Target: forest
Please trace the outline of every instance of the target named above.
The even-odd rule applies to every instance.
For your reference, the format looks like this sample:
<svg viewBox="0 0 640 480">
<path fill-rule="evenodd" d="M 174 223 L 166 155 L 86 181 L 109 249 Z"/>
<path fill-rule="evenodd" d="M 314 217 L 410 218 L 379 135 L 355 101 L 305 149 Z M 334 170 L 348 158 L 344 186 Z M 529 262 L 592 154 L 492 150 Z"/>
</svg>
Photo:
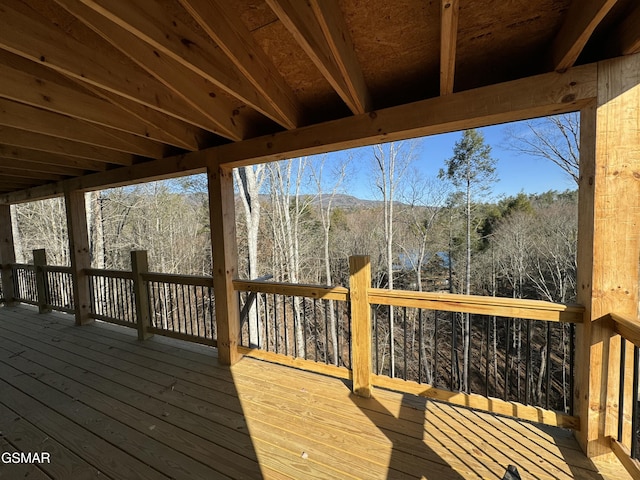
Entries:
<svg viewBox="0 0 640 480">
<path fill-rule="evenodd" d="M 480 131 L 469 130 L 462 133 L 451 155 L 437 177 L 424 177 L 416 166 L 420 140 L 371 146 L 367 154 L 357 158 L 348 153 L 285 160 L 235 170 L 238 253 L 241 278 L 267 278 L 281 282 L 348 286 L 350 255 L 370 255 L 373 287 L 537 299 L 566 303 L 575 301 L 577 222 L 577 190 L 554 191 L 495 198 L 496 162 Z M 551 329 L 535 322 L 435 312 L 375 307 L 374 312 L 376 328 L 375 370 L 379 373 L 431 383 L 455 390 L 475 392 L 540 404 L 544 395 L 555 409 L 568 411 L 571 332 L 568 326 Z M 148 250 L 150 269 L 165 273 L 210 275 L 212 268 L 209 215 L 205 175 L 201 175 L 88 193 L 85 197 L 93 268 L 130 270 L 130 250 Z M 31 262 L 31 249 L 46 248 L 49 264 L 68 265 L 68 252 L 64 200 L 59 198 L 12 206 L 17 263 Z M 571 115 L 529 122 L 529 133 L 513 132 L 509 138 L 515 152 L 546 157 L 577 179 L 577 125 Z M 340 325 L 336 307 L 330 304 L 324 333 L 298 327 L 297 353 L 315 351 L 327 363 L 347 364 L 347 355 L 338 348 Z M 349 196 L 350 177 L 355 168 L 369 170 L 373 201 Z M 265 326 L 258 311 L 268 310 L 264 299 L 250 310 L 249 338 L 258 339 Z M 292 312 L 305 312 L 313 307 L 294 299 Z"/>
</svg>

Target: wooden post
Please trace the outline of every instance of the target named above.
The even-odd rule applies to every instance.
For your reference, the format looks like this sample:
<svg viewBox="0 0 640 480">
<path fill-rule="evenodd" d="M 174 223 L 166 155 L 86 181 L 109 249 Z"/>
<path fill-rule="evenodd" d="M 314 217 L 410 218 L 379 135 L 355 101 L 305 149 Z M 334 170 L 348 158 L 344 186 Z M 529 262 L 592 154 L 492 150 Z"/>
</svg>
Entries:
<svg viewBox="0 0 640 480">
<path fill-rule="evenodd" d="M 352 334 L 352 356 L 353 390 L 356 395 L 368 398 L 372 396 L 373 388 L 371 379 L 372 367 L 372 339 L 370 306 L 368 300 L 368 292 L 371 282 L 371 272 L 369 256 L 349 256 L 350 276 L 351 328 Z"/>
<path fill-rule="evenodd" d="M 583 325 L 578 326 L 576 344 L 576 379 L 574 397 L 577 412 L 581 420 L 581 428 L 577 435 L 578 440 L 588 457 L 610 453 L 608 438 L 617 428 L 617 412 L 620 341 L 614 336 L 606 316 L 613 312 L 638 320 L 638 289 L 640 241 L 640 209 L 637 202 L 640 197 L 640 89 L 640 55 L 633 55 L 598 63 L 598 82 L 597 101 L 581 111 L 578 260 L 577 297 L 586 310 Z"/>
<path fill-rule="evenodd" d="M 147 330 L 150 325 L 149 306 L 149 296 L 147 286 L 147 282 L 143 279 L 142 274 L 148 272 L 148 262 L 147 251 L 131 251 L 131 261 L 133 277 L 133 285 L 138 336 L 138 340 L 146 340 L 154 335 Z"/>
<path fill-rule="evenodd" d="M 11 265 L 15 263 L 15 254 L 12 227 L 10 205 L 2 204 L 0 207 L 0 265 L 2 289 L 4 300 L 7 305 L 13 304 L 15 296 L 13 281 L 13 273 Z"/>
<path fill-rule="evenodd" d="M 43 267 L 47 265 L 46 253 L 46 249 L 33 250 L 33 261 L 36 277 L 37 297 L 39 313 L 47 313 L 52 310 L 47 305 L 47 300 L 48 282 L 46 273 L 43 268 Z"/>
<path fill-rule="evenodd" d="M 89 317 L 91 305 L 89 278 L 85 273 L 85 269 L 90 268 L 90 254 L 84 193 L 79 191 L 65 191 L 65 197 L 69 243 L 69 249 L 73 282 L 73 289 L 75 312 L 75 325 L 85 325 L 94 321 Z"/>
<path fill-rule="evenodd" d="M 240 319 L 237 295 L 233 287 L 233 280 L 237 275 L 237 252 L 235 218 L 235 205 L 232 169 L 220 167 L 213 164 L 207 168 L 209 199 L 211 240 L 213 257 L 213 277 L 217 334 L 218 359 L 221 364 L 228 365 L 234 365 L 241 357 L 238 348 L 240 332 Z"/>
</svg>

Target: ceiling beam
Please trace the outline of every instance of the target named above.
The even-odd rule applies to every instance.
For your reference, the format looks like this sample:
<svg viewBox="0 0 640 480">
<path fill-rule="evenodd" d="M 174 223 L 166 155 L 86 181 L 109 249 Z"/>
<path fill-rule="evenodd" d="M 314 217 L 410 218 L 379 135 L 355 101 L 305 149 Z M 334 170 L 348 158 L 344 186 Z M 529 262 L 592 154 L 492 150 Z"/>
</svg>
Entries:
<svg viewBox="0 0 640 480">
<path fill-rule="evenodd" d="M 440 55 L 440 95 L 447 95 L 453 93 L 454 87 L 457 37 L 458 29 L 459 7 L 459 0 L 441 0 L 441 32 Z"/>
<path fill-rule="evenodd" d="M 19 147 L 36 150 L 40 152 L 71 157 L 92 162 L 99 162 L 105 164 L 112 164 L 124 166 L 131 165 L 135 156 L 125 153 L 54 137 L 0 125 L 0 143 L 6 146 Z"/>
<path fill-rule="evenodd" d="M 620 26 L 618 32 L 618 37 L 620 42 L 621 52 L 623 55 L 627 55 L 636 53 L 640 53 L 640 4 L 636 4 L 635 8 L 626 17 Z"/>
<path fill-rule="evenodd" d="M 31 172 L 37 172 L 49 174 L 54 174 L 66 176 L 78 176 L 86 173 L 84 170 L 66 166 L 54 165 L 46 164 L 38 162 L 34 162 L 23 159 L 21 159 L 17 162 L 15 158 L 9 158 L 3 157 L 0 153 L 0 167 L 22 170 L 27 170 Z"/>
<path fill-rule="evenodd" d="M 84 92 L 77 88 L 70 88 L 38 76 L 2 65 L 0 79 L 0 97 L 58 113 L 81 120 L 122 131 L 134 135 L 191 150 L 197 150 L 197 145 L 194 138 L 191 142 L 179 141 L 158 128 L 148 125 L 136 118 L 126 114 L 122 109 L 103 99 Z"/>
<path fill-rule="evenodd" d="M 129 134 L 92 125 L 66 116 L 7 100 L 0 98 L 0 125 L 61 138 L 151 158 L 163 158 L 164 145 Z"/>
<path fill-rule="evenodd" d="M 180 64 L 163 52 L 159 51 L 149 44 L 141 41 L 133 33 L 113 21 L 113 16 L 105 17 L 102 9 L 93 9 L 79 0 L 54 0 L 140 67 L 159 81 L 167 88 L 201 115 L 208 119 L 211 131 L 231 140 L 242 140 L 247 134 L 248 127 L 238 114 L 237 105 L 232 99 L 219 94 L 217 87 L 207 79 L 188 69 L 181 68 Z M 134 6 L 132 2 L 118 2 L 118 4 Z M 94 6 L 95 2 L 87 2 Z M 157 4 L 154 10 L 159 10 Z"/>
<path fill-rule="evenodd" d="M 279 133 L 190 153 L 93 174 L 0 196 L 0 203 L 16 203 L 62 195 L 65 190 L 92 190 L 202 172 L 209 164 L 223 164 L 228 167 L 244 166 L 300 156 L 324 153 L 343 149 L 437 134 L 526 119 L 575 111 L 592 102 L 596 95 L 597 63 L 569 69 L 566 73 L 550 73 L 430 99 Z"/>
<path fill-rule="evenodd" d="M 37 172 L 29 170 L 25 170 L 19 167 L 6 167 L 2 166 L 4 167 L 0 167 L 0 178 L 9 177 L 15 177 L 27 179 L 33 179 L 51 181 L 60 181 L 64 179 L 64 176 L 50 173 Z"/>
<path fill-rule="evenodd" d="M 216 125 L 186 103 L 178 96 L 134 64 L 114 48 L 106 44 L 97 52 L 89 46 L 78 41 L 48 21 L 15 0 L 4 0 L 0 5 L 0 13 L 3 23 L 0 33 L 0 47 L 22 57 L 44 65 L 81 82 L 90 84 L 169 115 L 206 130 L 215 131 Z"/>
<path fill-rule="evenodd" d="M 63 155 L 54 154 L 26 148 L 4 145 L 0 144 L 0 157 L 14 161 L 28 161 L 31 163 L 38 163 L 49 166 L 67 167 L 81 171 L 80 175 L 85 171 L 105 171 L 107 164 L 105 163 Z"/>
<path fill-rule="evenodd" d="M 134 2 L 116 2 L 97 0 L 73 0 L 73 4 L 80 1 L 97 12 L 114 22 L 131 34 L 146 42 L 158 52 L 164 54 L 233 97 L 281 124 L 287 124 L 275 110 L 269 100 L 265 99 L 241 73 L 232 62 L 211 43 L 201 38 L 177 18 L 167 12 L 154 0 L 142 0 Z"/>
<path fill-rule="evenodd" d="M 277 118 L 272 118 L 287 128 L 295 128 L 302 125 L 303 109 L 294 93 L 256 41 L 237 13 L 231 10 L 233 3 L 225 2 L 218 0 L 179 0 L 182 5 L 233 63 L 239 71 L 263 97 L 277 114 Z"/>
<path fill-rule="evenodd" d="M 292 0 L 267 0 L 267 3 L 334 89 L 354 114 L 360 114 L 371 110 L 371 101 L 360 66 L 357 61 L 349 33 L 336 0 L 323 0 L 307 2 Z"/>
<path fill-rule="evenodd" d="M 568 10 L 562 25 L 553 41 L 552 48 L 552 61 L 555 71 L 563 71 L 573 66 L 594 31 L 618 0 L 573 0 Z"/>
</svg>

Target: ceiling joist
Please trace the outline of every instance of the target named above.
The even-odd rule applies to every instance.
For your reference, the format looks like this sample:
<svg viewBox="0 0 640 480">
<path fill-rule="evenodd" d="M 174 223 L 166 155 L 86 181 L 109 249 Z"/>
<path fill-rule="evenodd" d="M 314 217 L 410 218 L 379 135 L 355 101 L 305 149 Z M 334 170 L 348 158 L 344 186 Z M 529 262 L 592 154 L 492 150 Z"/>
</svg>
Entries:
<svg viewBox="0 0 640 480">
<path fill-rule="evenodd" d="M 0 168 L 8 168 L 16 170 L 21 170 L 31 172 L 37 172 L 47 174 L 57 174 L 67 176 L 77 176 L 86 173 L 84 170 L 66 166 L 50 165 L 42 163 L 29 161 L 22 159 L 18 162 L 14 159 L 10 158 L 6 158 L 0 155 Z"/>
<path fill-rule="evenodd" d="M 596 28 L 617 2 L 619 0 L 583 0 L 572 2 L 561 27 L 554 40 L 552 48 L 552 58 L 554 69 L 558 71 L 563 71 L 573 66 Z"/>
<path fill-rule="evenodd" d="M 112 21 L 112 16 L 106 17 L 101 14 L 101 8 L 97 11 L 78 0 L 56 0 L 57 3 L 74 15 L 140 67 L 159 81 L 175 95 L 179 97 L 202 116 L 207 119 L 209 130 L 231 140 L 240 140 L 246 136 L 246 127 L 241 118 L 236 115 L 237 105 L 230 99 L 219 94 L 218 90 L 210 81 L 187 69 L 182 68 L 174 59 L 159 51 L 149 44 L 138 40 L 129 30 Z M 134 5 L 129 2 L 117 2 L 123 5 Z"/>
<path fill-rule="evenodd" d="M 223 3 L 218 0 L 179 0 L 182 5 L 198 23 L 202 28 L 228 57 L 241 73 L 264 98 L 277 114 L 277 118 L 272 118 L 279 123 L 288 128 L 295 128 L 302 125 L 303 119 L 302 106 L 289 86 L 284 80 L 271 61 L 253 38 L 250 32 L 235 12 L 231 11 L 228 3 Z"/>
<path fill-rule="evenodd" d="M 20 147 L 48 154 L 57 155 L 90 162 L 125 166 L 133 164 L 134 155 L 129 154 L 55 137 L 0 125 L 0 144 L 11 147 Z M 87 169 L 93 169 L 88 166 Z M 74 166 L 79 164 L 73 163 Z"/>
<path fill-rule="evenodd" d="M 308 2 L 301 2 L 293 0 L 267 0 L 267 3 L 334 89 L 354 114 L 364 113 L 372 109 L 371 99 L 365 84 L 361 68 L 357 61 L 350 36 L 336 0 L 312 0 Z"/>
<path fill-rule="evenodd" d="M 105 48 L 98 53 L 91 48 L 67 35 L 54 25 L 23 6 L 19 9 L 12 8 L 17 0 L 5 0 L 0 5 L 0 12 L 3 22 L 0 32 L 0 47 L 27 59 L 44 65 L 83 83 L 87 83 L 144 105 L 202 128 L 212 130 L 215 126 L 154 78 L 138 68 L 113 48 Z"/>
<path fill-rule="evenodd" d="M 73 118 L 0 98 L 0 125 L 13 128 L 60 138 L 150 158 L 163 158 L 164 146 L 159 143 L 129 134 L 89 124 Z"/>
<path fill-rule="evenodd" d="M 441 31 L 440 54 L 440 95 L 447 95 L 453 93 L 454 87 L 456 52 L 458 29 L 459 7 L 459 0 L 441 0 Z"/>
<path fill-rule="evenodd" d="M 105 163 L 62 155 L 39 151 L 26 148 L 9 146 L 0 144 L 0 157 L 14 161 L 27 161 L 30 163 L 38 163 L 49 166 L 69 167 L 76 170 L 89 171 L 103 171 L 107 168 Z"/>
<path fill-rule="evenodd" d="M 635 6 L 635 7 L 622 23 L 620 27 L 620 53 L 626 55 L 640 53 L 640 3 Z"/>
</svg>

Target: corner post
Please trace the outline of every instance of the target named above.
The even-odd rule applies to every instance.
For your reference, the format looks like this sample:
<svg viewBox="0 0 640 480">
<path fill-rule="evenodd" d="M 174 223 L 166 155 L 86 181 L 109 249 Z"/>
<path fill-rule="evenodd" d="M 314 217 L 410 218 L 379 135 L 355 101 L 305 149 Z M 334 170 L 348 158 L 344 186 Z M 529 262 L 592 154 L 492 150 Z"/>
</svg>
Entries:
<svg viewBox="0 0 640 480">
<path fill-rule="evenodd" d="M 47 306 L 48 294 L 48 281 L 46 272 L 44 268 L 47 264 L 46 251 L 45 249 L 33 250 L 33 262 L 35 271 L 37 294 L 38 310 L 40 314 L 49 312 L 52 310 Z"/>
<path fill-rule="evenodd" d="M 148 296 L 147 282 L 143 278 L 142 274 L 148 272 L 148 260 L 147 251 L 141 250 L 139 251 L 131 251 L 131 260 L 133 279 L 133 285 L 138 336 L 138 340 L 146 340 L 154 335 L 148 331 L 150 324 L 149 294 Z"/>
<path fill-rule="evenodd" d="M 350 256 L 349 260 L 350 272 L 349 291 L 351 307 L 352 355 L 353 390 L 356 395 L 368 398 L 372 396 L 373 389 L 371 377 L 372 371 L 372 345 L 370 305 L 368 299 L 368 292 L 371 282 L 370 256 Z"/>
<path fill-rule="evenodd" d="M 85 271 L 91 265 L 85 201 L 84 193 L 79 191 L 65 191 L 65 199 L 70 260 L 73 282 L 73 293 L 76 325 L 84 325 L 94 322 L 90 316 L 91 304 L 89 278 Z"/>
<path fill-rule="evenodd" d="M 213 264 L 213 282 L 214 286 L 218 357 L 219 362 L 224 365 L 232 365 L 238 362 L 242 356 L 238 350 L 240 331 L 240 324 L 239 307 L 236 293 L 233 286 L 233 281 L 237 274 L 237 250 L 235 220 L 235 203 L 233 183 L 233 168 L 218 166 L 212 161 L 207 168 L 212 252 Z"/>
<path fill-rule="evenodd" d="M 5 304 L 10 305 L 14 303 L 15 296 L 13 280 L 13 273 L 11 265 L 15 263 L 15 253 L 12 226 L 10 205 L 4 204 L 0 204 L 0 265 L 2 288 Z"/>
<path fill-rule="evenodd" d="M 580 165 L 577 273 L 577 299 L 585 308 L 584 322 L 577 327 L 576 344 L 576 377 L 574 397 L 577 412 L 581 419 L 581 430 L 575 435 L 588 458 L 610 453 L 608 436 L 616 436 L 618 404 L 620 340 L 611 329 L 608 314 L 614 312 L 636 319 L 639 312 L 638 299 L 640 236 L 640 210 L 637 205 L 640 192 L 638 177 L 640 170 L 640 130 L 640 55 L 632 55 L 598 63 L 597 100 L 581 111 Z"/>
</svg>

